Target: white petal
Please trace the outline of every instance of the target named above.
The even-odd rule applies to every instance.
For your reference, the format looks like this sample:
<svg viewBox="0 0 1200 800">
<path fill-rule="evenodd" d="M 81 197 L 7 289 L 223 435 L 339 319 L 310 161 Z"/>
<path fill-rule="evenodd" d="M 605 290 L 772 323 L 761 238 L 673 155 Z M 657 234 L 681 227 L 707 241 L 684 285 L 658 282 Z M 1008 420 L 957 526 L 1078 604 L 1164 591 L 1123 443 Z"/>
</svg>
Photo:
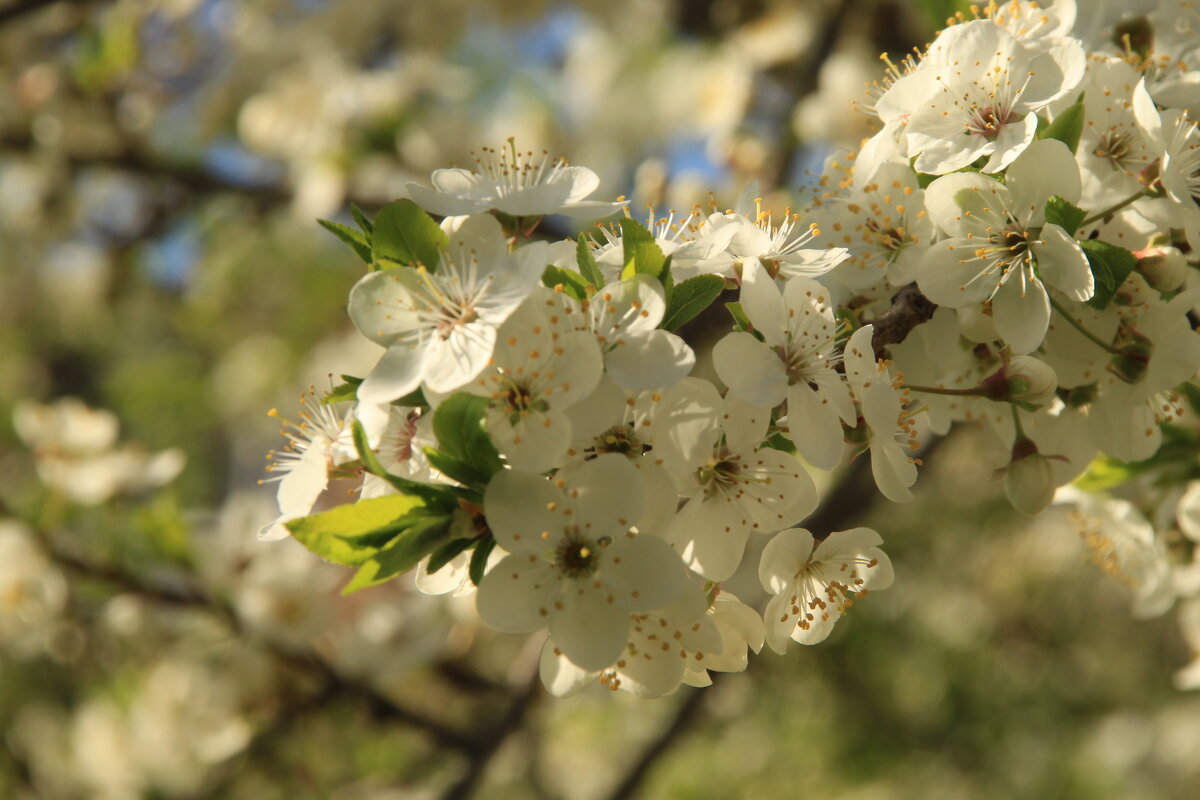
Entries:
<svg viewBox="0 0 1200 800">
<path fill-rule="evenodd" d="M 362 334 L 373 341 L 386 347 L 393 343 L 399 335 L 416 332 L 422 326 L 418 316 L 412 308 L 424 305 L 412 291 L 403 279 L 417 272 L 413 269 L 405 267 L 370 272 L 361 278 L 350 291 L 347 308 L 348 313 L 355 325 Z"/>
<path fill-rule="evenodd" d="M 548 638 L 543 646 L 539 663 L 539 674 L 545 688 L 554 696 L 561 697 L 575 693 L 596 678 L 596 673 L 579 668 L 563 656 L 555 644 L 553 638 Z"/>
<path fill-rule="evenodd" d="M 772 537 L 763 550 L 759 567 L 759 578 L 762 585 L 768 593 L 775 594 L 782 592 L 795 580 L 795 576 L 809 560 L 813 553 L 815 540 L 810 532 L 802 528 L 792 528 L 781 532 Z"/>
<path fill-rule="evenodd" d="M 777 354 L 767 345 L 746 332 L 735 331 L 727 335 L 716 344 L 712 352 L 713 365 L 719 377 L 735 395 L 757 406 L 773 407 L 784 400 L 787 390 L 786 366 Z"/>
<path fill-rule="evenodd" d="M 606 354 L 605 365 L 609 377 L 624 388 L 634 391 L 662 388 L 674 385 L 690 372 L 695 362 L 695 354 L 682 338 L 663 330 L 655 330 L 643 336 L 625 338 L 617 347 Z"/>
<path fill-rule="evenodd" d="M 558 647 L 567 658 L 580 668 L 588 670 L 603 670 L 614 663 L 626 646 L 630 627 L 628 612 L 620 606 L 607 603 L 604 595 L 593 588 L 587 579 L 575 581 L 563 581 L 562 590 L 556 594 L 550 616 L 550 631 Z"/>
<path fill-rule="evenodd" d="M 1024 290 L 1016 275 L 1010 274 L 1009 279 L 999 287 L 992 299 L 993 318 L 998 332 L 1005 343 L 1009 345 L 1015 354 L 1027 354 L 1033 352 L 1043 341 L 1049 324 L 1050 310 L 1049 299 L 1045 289 L 1036 278 L 1026 281 Z"/>
<path fill-rule="evenodd" d="M 552 409 L 545 412 L 530 410 L 522 413 L 514 426 L 508 414 L 494 406 L 488 409 L 488 430 L 498 450 L 514 468 L 528 472 L 542 473 L 560 465 L 570 445 L 572 434 L 570 421 L 563 412 Z"/>
<path fill-rule="evenodd" d="M 476 609 L 482 621 L 496 631 L 507 633 L 529 633 L 545 627 L 550 616 L 549 608 L 551 594 L 559 583 L 553 567 L 538 557 L 512 554 L 506 557 L 484 576 L 476 594 Z"/>
<path fill-rule="evenodd" d="M 743 267 L 740 301 L 743 310 L 756 331 L 763 335 L 768 345 L 777 346 L 784 344 L 784 330 L 786 322 L 786 311 L 783 298 L 774 281 L 762 266 L 755 260 L 746 262 Z"/>
<path fill-rule="evenodd" d="M 642 513 L 644 506 L 644 487 L 640 472 L 622 455 L 611 453 L 602 455 L 583 464 L 567 484 L 567 491 L 576 513 L 575 523 L 585 526 L 583 534 L 590 537 L 615 536 L 623 535 Z"/>
<path fill-rule="evenodd" d="M 484 507 L 489 526 L 501 547 L 516 554 L 538 554 L 554 547 L 562 536 L 566 521 L 558 507 L 564 504 L 564 494 L 549 481 L 539 475 L 515 470 L 497 472 L 488 485 L 484 494 Z"/>
<path fill-rule="evenodd" d="M 1093 296 L 1095 288 L 1094 279 L 1087 259 L 1079 245 L 1058 225 L 1049 222 L 1042 227 L 1041 242 L 1032 246 L 1039 274 L 1043 281 L 1068 295 L 1076 301 L 1085 302 Z"/>
<path fill-rule="evenodd" d="M 811 464 L 820 469 L 831 470 L 841 462 L 844 449 L 844 434 L 840 417 L 836 406 L 820 393 L 814 391 L 805 383 L 798 383 L 788 388 L 788 424 L 789 432 L 798 452 Z"/>
<path fill-rule="evenodd" d="M 426 350 L 421 346 L 396 343 L 388 349 L 357 390 L 357 394 L 360 401 L 367 404 L 377 404 L 388 403 L 411 392 L 420 385 L 425 363 Z"/>
<path fill-rule="evenodd" d="M 1011 193 L 1013 208 L 1021 220 L 1028 220 L 1029 227 L 1042 224 L 1041 210 L 1048 198 L 1057 194 L 1072 203 L 1078 203 L 1082 192 L 1080 170 L 1073 154 L 1063 142 L 1053 139 L 1043 139 L 1030 144 L 1006 172 L 1006 185 Z"/>
<path fill-rule="evenodd" d="M 646 610 L 660 607 L 676 601 L 687 584 L 687 571 L 679 555 L 664 540 L 652 536 L 620 536 L 605 552 L 603 573 L 606 585 L 614 594 L 616 603 L 632 611 Z"/>
</svg>

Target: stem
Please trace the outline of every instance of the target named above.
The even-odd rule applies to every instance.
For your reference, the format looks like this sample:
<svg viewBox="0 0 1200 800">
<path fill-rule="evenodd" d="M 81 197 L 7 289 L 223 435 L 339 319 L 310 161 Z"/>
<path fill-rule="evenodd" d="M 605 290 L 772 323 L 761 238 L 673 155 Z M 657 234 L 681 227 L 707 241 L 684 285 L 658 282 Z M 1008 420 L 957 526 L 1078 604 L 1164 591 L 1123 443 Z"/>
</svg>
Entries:
<svg viewBox="0 0 1200 800">
<path fill-rule="evenodd" d="M 1027 438 L 1020 420 L 1017 407 L 1015 405 L 1011 408 L 1016 435 L 1016 440 L 1019 441 Z"/>
<path fill-rule="evenodd" d="M 1121 355 L 1121 352 L 1110 344 L 1105 342 L 1097 336 L 1088 330 L 1078 321 L 1071 314 L 1053 295 L 1048 294 L 1049 301 L 1053 309 L 1076 329 L 1088 339 L 1105 351 L 1115 355 Z"/>
<path fill-rule="evenodd" d="M 1104 210 L 1085 218 L 1079 225 L 1080 228 L 1098 220 L 1112 215 L 1149 194 L 1150 189 L 1143 189 L 1126 199 Z"/>
<path fill-rule="evenodd" d="M 931 387 L 916 385 L 905 383 L 903 387 L 913 391 L 932 394 L 954 396 L 986 396 L 984 390 L 978 386 L 966 389 L 952 389 L 937 387 Z"/>
</svg>

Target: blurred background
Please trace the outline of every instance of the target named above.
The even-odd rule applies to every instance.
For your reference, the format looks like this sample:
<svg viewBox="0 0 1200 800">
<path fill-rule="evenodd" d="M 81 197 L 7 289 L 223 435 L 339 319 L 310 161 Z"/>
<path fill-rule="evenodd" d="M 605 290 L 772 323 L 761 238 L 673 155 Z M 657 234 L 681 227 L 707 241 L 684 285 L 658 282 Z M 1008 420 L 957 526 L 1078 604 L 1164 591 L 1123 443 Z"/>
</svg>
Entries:
<svg viewBox="0 0 1200 800">
<path fill-rule="evenodd" d="M 1171 619 L 1134 620 L 1125 588 L 1095 569 L 1065 516 L 1053 510 L 1031 522 L 1009 510 L 964 429 L 927 456 L 915 505 L 872 508 L 853 468 L 821 512 L 828 520 L 880 529 L 898 574 L 894 588 L 863 600 L 826 643 L 781 657 L 766 652 L 710 689 L 647 702 L 598 688 L 567 700 L 549 700 L 530 679 L 539 643 L 480 630 L 469 598 L 425 598 L 406 580 L 339 598 L 349 570 L 325 564 L 292 542 L 258 543 L 254 531 L 277 514 L 262 456 L 283 443 L 268 408 L 292 414 L 305 387 L 329 388 L 331 373 L 365 374 L 376 356 L 347 321 L 343 302 L 362 265 L 313 218 L 347 219 L 351 201 L 371 213 L 440 166 L 470 164 L 473 149 L 515 141 L 595 169 L 603 181 L 597 199 L 628 195 L 637 213 L 732 200 L 755 179 L 777 209 L 811 183 L 827 157 L 871 134 L 870 118 L 851 107 L 889 52 L 895 59 L 927 40 L 958 7 L 952 0 L 396 0 L 12 0 L 0 6 L 0 749 L 0 798 L 579 798 L 1087 798 L 1200 797 L 1200 697 L 1174 691 L 1170 676 L 1189 656 Z M 747 603 L 760 599 L 752 574 L 731 585 Z M 547 221 L 549 236 L 573 233 L 562 218 Z"/>
</svg>

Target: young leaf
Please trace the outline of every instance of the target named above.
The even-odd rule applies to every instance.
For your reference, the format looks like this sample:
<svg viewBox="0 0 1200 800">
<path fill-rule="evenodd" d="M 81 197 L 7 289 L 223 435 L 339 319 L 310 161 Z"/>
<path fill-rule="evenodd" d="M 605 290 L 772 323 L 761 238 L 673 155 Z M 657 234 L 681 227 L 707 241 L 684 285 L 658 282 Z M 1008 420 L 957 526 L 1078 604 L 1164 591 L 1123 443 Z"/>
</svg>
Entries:
<svg viewBox="0 0 1200 800">
<path fill-rule="evenodd" d="M 1056 139 L 1063 142 L 1073 153 L 1077 151 L 1085 119 L 1085 112 L 1083 100 L 1083 94 L 1081 94 L 1075 103 L 1059 113 L 1051 123 L 1038 135 L 1038 139 Z"/>
<path fill-rule="evenodd" d="M 350 209 L 352 216 L 367 237 L 371 237 L 373 233 L 373 224 L 360 208 L 355 204 L 351 202 Z"/>
<path fill-rule="evenodd" d="M 441 252 L 447 243 L 447 236 L 426 212 L 410 200 L 402 199 L 385 206 L 375 218 L 372 239 L 373 256 L 376 260 L 385 259 L 402 264 L 422 263 L 431 271 L 436 270 Z"/>
<path fill-rule="evenodd" d="M 630 218 L 624 218 L 619 221 L 622 232 L 624 268 L 621 277 L 627 277 L 626 272 L 630 275 L 638 273 L 645 274 L 658 278 L 662 271 L 664 256 L 657 244 L 652 233 L 640 223 Z"/>
<path fill-rule="evenodd" d="M 426 447 L 424 451 L 431 466 L 446 476 L 466 486 L 479 489 L 486 487 L 490 475 L 481 471 L 470 464 L 434 448 Z"/>
<path fill-rule="evenodd" d="M 364 234 L 345 225 L 327 219 L 317 219 L 319 224 L 353 249 L 360 259 L 369 265 L 372 265 L 372 251 L 370 242 Z"/>
<path fill-rule="evenodd" d="M 603 275 L 599 269 L 590 247 L 588 238 L 585 233 L 581 233 L 578 238 L 576 251 L 579 270 L 586 280 L 593 286 L 601 289 L 605 283 Z"/>
<path fill-rule="evenodd" d="M 1123 248 L 1112 245 L 1099 240 L 1082 240 L 1077 243 L 1083 250 L 1091 268 L 1095 281 L 1095 292 L 1088 305 L 1101 310 L 1107 307 L 1118 289 L 1136 265 L 1137 260 L 1133 253 Z"/>
<path fill-rule="evenodd" d="M 1053 195 L 1047 201 L 1045 208 L 1045 222 L 1056 224 L 1063 228 L 1069 236 L 1074 236 L 1079 225 L 1086 216 L 1086 212 L 1058 195 Z"/>
<path fill-rule="evenodd" d="M 434 574 L 455 557 L 475 544 L 477 540 L 473 538 L 458 538 L 450 540 L 432 553 L 426 569 L 428 574 Z"/>
<path fill-rule="evenodd" d="M 295 539 L 316 554 L 329 561 L 345 565 L 361 565 L 378 551 L 378 547 L 348 539 L 387 530 L 398 520 L 417 509 L 425 507 L 418 497 L 399 495 L 383 496 L 336 507 L 328 511 L 284 523 Z"/>
<path fill-rule="evenodd" d="M 471 581 L 475 586 L 479 585 L 484 575 L 490 555 L 495 546 L 495 539 L 490 535 L 480 541 L 473 551 L 469 566 L 469 576 Z"/>
<path fill-rule="evenodd" d="M 358 386 L 361 381 L 356 383 L 346 382 L 332 388 L 321 400 L 321 404 L 331 404 L 356 400 L 356 394 Z"/>
<path fill-rule="evenodd" d="M 669 255 L 664 259 L 662 267 L 657 277 L 664 290 L 664 298 L 669 307 L 672 299 L 675 287 L 674 278 L 671 269 L 672 256 Z"/>
<path fill-rule="evenodd" d="M 375 453 L 370 447 L 365 431 L 360 421 L 354 420 L 352 434 L 357 453 L 365 469 L 372 474 L 382 478 L 404 495 L 414 495 L 424 500 L 431 508 L 448 513 L 458 506 L 457 498 L 467 496 L 453 487 L 437 487 L 423 484 L 390 474 L 383 466 Z"/>
<path fill-rule="evenodd" d="M 725 288 L 725 279 L 718 275 L 697 275 L 682 282 L 674 287 L 660 327 L 664 329 L 674 331 L 695 317 L 715 301 Z"/>
<path fill-rule="evenodd" d="M 503 467 L 500 457 L 487 432 L 485 424 L 488 404 L 487 398 L 460 391 L 443 401 L 434 413 L 433 428 L 441 450 L 456 459 L 470 465 L 488 477 Z"/>
<path fill-rule="evenodd" d="M 581 301 L 587 299 L 587 290 L 588 284 L 582 275 L 569 270 L 563 269 L 549 264 L 543 273 L 542 281 L 545 286 L 552 289 L 560 285 L 567 294 L 577 300 Z"/>
<path fill-rule="evenodd" d="M 447 515 L 428 518 L 414 525 L 364 562 L 355 575 L 342 591 L 343 596 L 384 582 L 412 569 L 424 557 L 443 545 L 449 539 L 450 519 Z"/>
</svg>

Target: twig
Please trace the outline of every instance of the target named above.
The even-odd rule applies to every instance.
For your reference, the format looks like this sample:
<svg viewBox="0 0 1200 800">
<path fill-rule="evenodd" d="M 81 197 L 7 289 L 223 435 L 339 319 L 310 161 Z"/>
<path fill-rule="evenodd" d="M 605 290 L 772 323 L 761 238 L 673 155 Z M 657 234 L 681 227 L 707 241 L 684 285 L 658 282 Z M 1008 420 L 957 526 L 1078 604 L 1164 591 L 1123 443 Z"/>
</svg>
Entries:
<svg viewBox="0 0 1200 800">
<path fill-rule="evenodd" d="M 636 796 L 653 766 L 691 727 L 698 717 L 708 694 L 714 690 L 714 686 L 705 689 L 689 688 L 676 710 L 675 715 L 665 730 L 647 746 L 619 784 L 608 797 L 608 800 L 628 800 Z"/>
<path fill-rule="evenodd" d="M 503 717 L 482 737 L 474 742 L 467 752 L 468 760 L 467 769 L 457 782 L 450 786 L 442 796 L 442 800 L 465 800 L 472 794 L 495 753 L 509 738 L 521 728 L 527 715 L 540 693 L 540 678 L 537 667 L 538 660 L 534 659 L 532 672 L 522 692 L 512 701 Z"/>
<path fill-rule="evenodd" d="M 872 344 L 877 355 L 885 357 L 887 345 L 901 343 L 914 328 L 930 319 L 938 307 L 922 294 L 915 283 L 910 283 L 899 290 L 892 298 L 892 305 L 888 311 L 869 323 L 874 326 Z"/>
<path fill-rule="evenodd" d="M 26 0 L 22 2 L 17 2 L 0 8 L 0 24 L 6 23 L 47 6 L 62 2 L 68 2 L 78 6 L 87 0 Z"/>
<path fill-rule="evenodd" d="M 378 718 L 397 721 L 420 730 L 445 747 L 469 753 L 477 752 L 482 745 L 479 740 L 448 727 L 440 722 L 403 706 L 368 684 L 357 682 L 339 673 L 332 665 L 313 654 L 298 653 L 265 641 L 264 646 L 279 660 L 303 671 L 318 674 L 324 685 L 362 698 Z M 239 637 L 248 635 L 238 616 L 231 607 L 211 597 L 198 588 L 185 589 L 151 585 L 117 566 L 96 564 L 56 547 L 43 535 L 42 539 L 52 559 L 78 576 L 103 582 L 119 590 L 176 606 L 203 608 L 221 618 Z"/>
</svg>

